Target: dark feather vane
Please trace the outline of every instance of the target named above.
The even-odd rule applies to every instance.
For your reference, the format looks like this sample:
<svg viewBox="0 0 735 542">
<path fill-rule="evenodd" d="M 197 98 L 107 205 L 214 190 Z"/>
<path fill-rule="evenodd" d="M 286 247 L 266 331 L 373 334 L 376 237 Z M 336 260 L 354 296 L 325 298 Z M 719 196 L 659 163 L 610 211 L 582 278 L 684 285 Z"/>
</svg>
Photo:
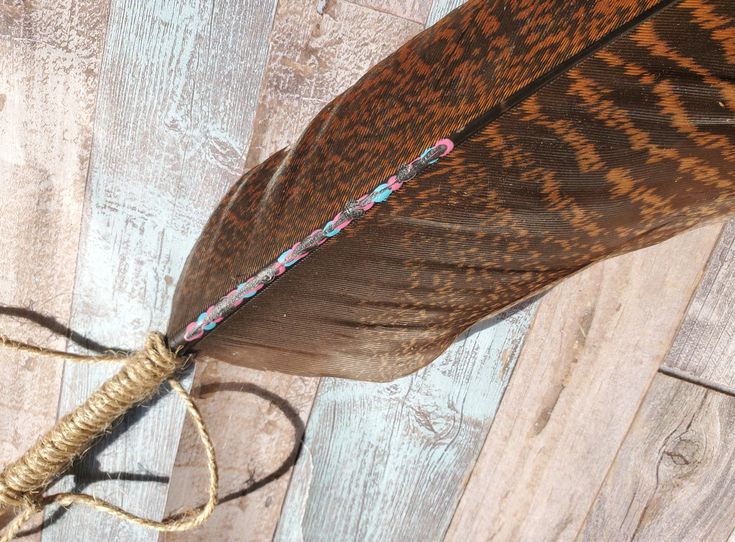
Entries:
<svg viewBox="0 0 735 542">
<path fill-rule="evenodd" d="M 292 149 L 280 151 L 244 176 L 230 191 L 211 218 L 189 258 L 177 288 L 169 330 L 171 337 L 241 280 L 255 274 L 290 246 L 327 222 L 351 200 L 369 192 L 441 138 L 450 137 L 456 146 L 450 154 L 428 167 L 390 199 L 321 246 L 242 307 L 196 345 L 195 350 L 240 365 L 304 375 L 329 375 L 370 380 L 388 380 L 411 372 L 434 360 L 464 328 L 544 289 L 596 261 L 654 243 L 734 210 L 735 196 L 735 4 L 730 0 L 520 0 L 486 1 L 473 0 L 389 56 L 319 114 Z"/>
</svg>

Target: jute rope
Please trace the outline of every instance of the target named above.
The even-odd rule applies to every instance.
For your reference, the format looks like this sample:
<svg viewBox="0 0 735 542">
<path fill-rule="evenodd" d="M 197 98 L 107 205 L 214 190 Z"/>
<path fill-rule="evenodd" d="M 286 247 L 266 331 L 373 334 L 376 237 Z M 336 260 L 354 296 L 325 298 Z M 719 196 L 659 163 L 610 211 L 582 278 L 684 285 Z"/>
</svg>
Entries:
<svg viewBox="0 0 735 542">
<path fill-rule="evenodd" d="M 161 333 L 151 333 L 146 339 L 144 349 L 126 356 L 116 355 L 85 356 L 36 347 L 0 336 L 0 346 L 16 351 L 32 353 L 59 360 L 69 360 L 86 363 L 112 362 L 125 363 L 124 367 L 107 381 L 78 408 L 63 418 L 44 436 L 19 459 L 6 467 L 0 475 L 0 513 L 11 510 L 17 513 L 0 538 L 0 542 L 10 542 L 31 518 L 50 504 L 58 504 L 64 507 L 81 504 L 112 515 L 124 521 L 159 531 L 186 531 L 196 528 L 209 518 L 216 506 L 219 480 L 214 448 L 200 412 L 189 395 L 172 376 L 186 361 L 169 349 Z M 43 496 L 49 485 L 66 471 L 75 459 L 82 455 L 100 435 L 107 431 L 113 423 L 134 406 L 151 397 L 165 381 L 181 397 L 198 432 L 206 453 L 210 477 L 208 501 L 203 505 L 160 521 L 150 520 L 128 512 L 108 502 L 89 495 L 77 493 L 61 493 Z"/>
</svg>

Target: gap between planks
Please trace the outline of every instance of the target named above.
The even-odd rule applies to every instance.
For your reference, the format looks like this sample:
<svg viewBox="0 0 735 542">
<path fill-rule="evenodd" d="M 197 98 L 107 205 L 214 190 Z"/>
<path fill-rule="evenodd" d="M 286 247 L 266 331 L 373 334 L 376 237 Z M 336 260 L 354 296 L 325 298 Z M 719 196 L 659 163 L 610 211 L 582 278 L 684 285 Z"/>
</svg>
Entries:
<svg viewBox="0 0 735 542">
<path fill-rule="evenodd" d="M 409 6 L 396 6 L 395 10 L 388 9 L 393 5 L 399 2 L 388 0 L 340 0 L 343 2 L 370 9 L 373 11 L 414 23 L 424 25 L 427 18 L 432 7 L 430 1 L 415 1 Z M 322 10 L 326 14 L 331 0 L 325 0 Z M 410 8 L 408 9 L 398 9 L 400 8 Z M 407 15 L 409 12 L 411 16 Z"/>
<path fill-rule="evenodd" d="M 735 397 L 735 389 L 712 381 L 706 378 L 698 377 L 680 369 L 672 367 L 666 367 L 662 366 L 658 372 L 664 375 L 681 380 L 688 383 L 706 388 L 710 390 L 734 397 Z"/>
<path fill-rule="evenodd" d="M 576 538 L 585 541 L 630 540 L 652 541 L 665 540 L 731 540 L 735 502 L 729 489 L 735 479 L 732 442 L 735 435 L 735 402 L 730 396 L 657 373 L 648 392 L 646 400 L 633 423 Z"/>
<path fill-rule="evenodd" d="M 703 334 L 700 323 L 696 321 L 701 312 L 709 313 L 713 311 L 711 297 L 712 290 L 719 287 L 727 289 L 729 274 L 722 274 L 729 270 L 735 255 L 735 221 L 730 221 L 724 224 L 712 252 L 697 281 L 698 285 L 682 317 L 676 334 L 673 338 L 666 357 L 662 361 L 659 373 L 714 391 L 735 397 L 735 387 L 726 383 L 727 378 L 716 379 L 711 376 L 703 376 L 695 372 L 704 370 L 696 366 L 698 358 L 707 353 L 702 341 L 696 341 L 697 332 Z M 726 324 L 716 318 L 708 321 L 704 327 L 713 329 Z M 690 357 L 695 358 L 693 371 L 688 360 L 681 361 L 683 350 Z"/>
<path fill-rule="evenodd" d="M 732 433 L 732 416 L 726 413 L 735 405 L 729 352 L 735 345 L 728 330 L 731 325 L 729 292 L 733 277 L 731 271 L 735 253 L 734 246 L 735 222 L 730 221 L 723 228 L 699 280 L 668 351 L 639 409 L 577 534 L 576 539 L 589 540 L 609 539 L 613 531 L 618 538 L 624 531 L 634 538 L 656 539 L 662 536 L 692 539 L 711 538 L 714 529 L 722 539 L 732 539 L 731 517 L 732 503 L 720 500 L 719 507 L 701 506 L 719 495 L 718 485 L 729 476 L 726 465 L 731 464 L 729 438 L 722 439 L 721 434 Z M 682 409 L 690 413 L 692 418 L 665 429 L 665 425 L 678 418 Z M 660 486 L 659 467 L 663 463 L 665 478 Z M 706 404 L 720 404 L 718 408 L 703 407 Z"/>
</svg>

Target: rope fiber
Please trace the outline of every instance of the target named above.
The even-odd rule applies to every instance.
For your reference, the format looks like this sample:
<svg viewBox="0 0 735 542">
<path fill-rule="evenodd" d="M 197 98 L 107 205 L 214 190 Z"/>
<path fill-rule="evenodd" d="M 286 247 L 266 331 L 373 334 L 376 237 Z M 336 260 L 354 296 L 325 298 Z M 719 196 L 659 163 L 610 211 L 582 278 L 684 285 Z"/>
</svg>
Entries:
<svg viewBox="0 0 735 542">
<path fill-rule="evenodd" d="M 47 506 L 53 504 L 69 507 L 76 504 L 88 506 L 126 522 L 162 532 L 187 531 L 198 527 L 210 517 L 217 504 L 219 477 L 214 448 L 200 412 L 189 394 L 173 376 L 187 361 L 169 348 L 162 333 L 150 333 L 146 339 L 144 349 L 127 355 L 81 355 L 47 349 L 16 341 L 0 336 L 0 346 L 18 352 L 30 353 L 62 361 L 68 360 L 85 363 L 115 362 L 124 364 L 123 368 L 108 380 L 81 405 L 63 418 L 16 461 L 6 466 L 0 475 L 0 514 L 12 510 L 17 514 L 0 537 L 0 542 L 8 542 L 15 538 L 28 521 Z M 104 500 L 83 493 L 61 493 L 44 496 L 45 492 L 51 483 L 62 475 L 76 459 L 88 450 L 96 439 L 108 430 L 112 424 L 133 407 L 149 399 L 166 381 L 182 399 L 199 435 L 206 454 L 210 479 L 208 490 L 208 501 L 202 505 L 157 522 L 128 512 Z"/>
</svg>

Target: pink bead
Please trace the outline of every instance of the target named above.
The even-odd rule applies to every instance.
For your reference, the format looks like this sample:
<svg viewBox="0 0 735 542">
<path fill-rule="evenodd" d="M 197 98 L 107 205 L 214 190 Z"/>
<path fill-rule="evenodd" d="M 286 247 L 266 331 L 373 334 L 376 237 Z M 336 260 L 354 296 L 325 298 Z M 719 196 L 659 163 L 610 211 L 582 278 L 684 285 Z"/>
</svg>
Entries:
<svg viewBox="0 0 735 542">
<path fill-rule="evenodd" d="M 397 176 L 391 176 L 386 183 L 388 187 L 391 191 L 396 191 L 402 187 L 403 183 L 399 182 L 398 183 Z"/>
<path fill-rule="evenodd" d="M 374 206 L 375 202 L 371 201 L 368 204 L 364 203 L 365 201 L 369 196 L 369 194 L 365 195 L 358 199 L 358 202 L 363 210 L 363 211 L 367 211 L 371 209 Z"/>
<path fill-rule="evenodd" d="M 184 335 L 184 339 L 188 342 L 191 342 L 199 339 L 204 336 L 204 330 L 200 327 L 198 332 L 192 335 L 193 331 L 198 327 L 196 322 L 191 322 L 187 327 Z"/>
<path fill-rule="evenodd" d="M 450 153 L 453 149 L 454 148 L 454 144 L 450 139 L 444 138 L 436 142 L 435 147 L 441 145 L 442 145 L 446 146 L 446 150 L 439 156 L 443 157 Z"/>
</svg>

